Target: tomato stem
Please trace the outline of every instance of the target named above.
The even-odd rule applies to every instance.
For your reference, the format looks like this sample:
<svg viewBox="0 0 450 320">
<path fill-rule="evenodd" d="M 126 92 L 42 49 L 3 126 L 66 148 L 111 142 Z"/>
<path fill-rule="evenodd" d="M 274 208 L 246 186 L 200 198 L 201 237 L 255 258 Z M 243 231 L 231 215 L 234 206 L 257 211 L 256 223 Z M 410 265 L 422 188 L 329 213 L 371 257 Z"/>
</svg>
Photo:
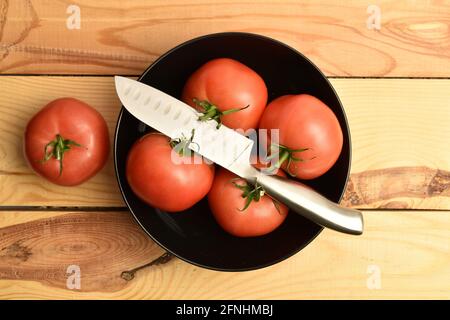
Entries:
<svg viewBox="0 0 450 320">
<path fill-rule="evenodd" d="M 296 175 L 292 173 L 290 168 L 293 161 L 296 162 L 302 162 L 306 159 L 295 157 L 294 153 L 307 151 L 311 148 L 306 148 L 292 149 L 286 146 L 279 144 L 272 143 L 270 147 L 271 153 L 267 160 L 275 159 L 273 158 L 278 157 L 278 161 L 267 169 L 269 172 L 273 172 L 281 168 L 282 164 L 287 161 L 287 166 L 286 164 L 287 172 L 290 176 L 295 177 Z M 307 160 L 315 159 L 313 158 Z"/>
<path fill-rule="evenodd" d="M 43 163 L 51 159 L 52 157 L 59 161 L 59 176 L 61 176 L 63 169 L 63 160 L 65 152 L 71 149 L 71 146 L 81 147 L 82 146 L 73 140 L 65 139 L 59 134 L 55 135 L 55 139 L 46 144 L 44 148 L 44 157 L 40 161 Z"/>
<path fill-rule="evenodd" d="M 244 211 L 249 207 L 252 202 L 253 201 L 257 202 L 266 194 L 265 191 L 262 186 L 258 184 L 252 185 L 251 185 L 246 182 L 243 183 L 245 184 L 239 184 L 235 181 L 237 180 L 241 180 L 240 178 L 236 178 L 231 180 L 231 181 L 234 186 L 242 191 L 241 197 L 245 199 L 246 199 L 244 207 L 241 209 L 237 209 L 240 211 Z M 272 198 L 271 198 L 276 209 L 279 213 L 281 213 L 279 203 L 278 201 Z"/>
<path fill-rule="evenodd" d="M 220 111 L 217 107 L 217 106 L 213 104 L 206 100 L 201 101 L 195 98 L 194 97 L 193 101 L 196 105 L 203 109 L 202 115 L 197 119 L 200 121 L 205 121 L 214 120 L 218 123 L 216 128 L 219 129 L 222 123 L 222 116 L 226 115 L 243 110 L 249 107 L 249 105 L 246 106 L 242 108 L 235 108 L 223 111 Z"/>
<path fill-rule="evenodd" d="M 245 182 L 243 183 L 245 184 L 239 184 L 235 181 L 232 181 L 232 184 L 237 188 L 241 190 L 242 190 L 242 195 L 241 193 L 242 198 L 246 199 L 244 207 L 241 209 L 237 209 L 240 211 L 244 211 L 248 208 L 252 201 L 254 201 L 258 202 L 263 195 L 265 194 L 264 190 L 262 186 L 258 185 L 253 186 Z M 236 178 L 238 179 L 232 179 L 235 180 L 240 180 L 240 178 Z"/>
<path fill-rule="evenodd" d="M 176 152 L 182 157 L 186 156 L 191 155 L 191 149 L 189 149 L 190 144 L 192 143 L 197 145 L 198 147 L 198 144 L 193 142 L 195 131 L 195 129 L 192 129 L 190 138 L 187 138 L 184 134 L 179 138 L 169 140 L 169 144 L 174 150 Z"/>
</svg>

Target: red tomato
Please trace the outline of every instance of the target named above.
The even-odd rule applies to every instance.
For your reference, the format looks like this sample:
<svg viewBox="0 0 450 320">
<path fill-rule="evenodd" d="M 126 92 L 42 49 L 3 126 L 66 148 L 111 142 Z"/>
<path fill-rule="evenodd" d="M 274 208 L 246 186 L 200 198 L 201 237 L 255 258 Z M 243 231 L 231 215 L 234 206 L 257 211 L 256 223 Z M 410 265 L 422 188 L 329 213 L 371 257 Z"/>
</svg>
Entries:
<svg viewBox="0 0 450 320">
<path fill-rule="evenodd" d="M 246 130 L 250 128 L 256 128 L 267 102 L 267 88 L 262 78 L 254 71 L 240 62 L 226 58 L 222 58 L 209 61 L 192 74 L 185 85 L 182 96 L 183 101 L 201 111 L 205 111 L 194 102 L 194 99 L 201 101 L 206 101 L 214 106 L 209 111 L 209 118 L 219 117 L 216 120 L 220 119 L 223 124 L 231 128 Z M 246 108 L 242 110 L 227 114 L 220 114 L 222 112 L 241 108 Z"/>
<path fill-rule="evenodd" d="M 240 187 L 236 187 L 234 183 L 252 188 L 242 179 L 235 180 L 238 176 L 222 168 L 217 171 L 213 185 L 208 195 L 209 205 L 216 220 L 225 231 L 235 236 L 242 237 L 251 237 L 264 235 L 273 231 L 285 220 L 289 209 L 284 205 L 280 203 L 275 204 L 273 199 L 264 194 L 258 201 L 253 200 L 246 209 L 242 210 L 246 205 L 247 199 L 242 196 L 244 191 Z M 280 169 L 277 174 L 281 176 L 286 176 Z"/>
<path fill-rule="evenodd" d="M 214 178 L 214 166 L 206 163 L 197 155 L 190 159 L 192 163 L 183 163 L 180 155 L 172 151 L 169 138 L 159 133 L 150 133 L 139 139 L 132 147 L 128 155 L 126 167 L 126 173 L 127 179 L 133 191 L 137 196 L 150 205 L 166 211 L 173 212 L 186 210 L 192 206 L 204 197 L 210 189 Z M 173 161 L 172 156 L 180 157 L 177 161 Z"/>
<path fill-rule="evenodd" d="M 87 180 L 97 173 L 105 164 L 108 158 L 110 145 L 107 125 L 100 113 L 82 101 L 72 98 L 61 98 L 51 102 L 38 112 L 29 122 L 25 130 L 24 149 L 26 158 L 30 166 L 39 174 L 55 184 L 70 186 L 77 185 Z"/>
<path fill-rule="evenodd" d="M 330 169 L 338 159 L 343 145 L 343 135 L 338 120 L 332 110 L 321 101 L 313 96 L 305 94 L 298 95 L 288 95 L 277 98 L 268 105 L 261 119 L 259 127 L 265 129 L 279 129 L 279 144 L 286 148 L 280 150 L 280 160 L 284 155 L 288 158 L 282 163 L 282 168 L 294 176 L 301 179 L 312 179 L 320 176 Z M 297 152 L 294 150 L 309 148 L 305 151 Z M 293 157 L 290 162 L 288 157 Z M 295 159 L 301 159 L 299 162 Z"/>
</svg>

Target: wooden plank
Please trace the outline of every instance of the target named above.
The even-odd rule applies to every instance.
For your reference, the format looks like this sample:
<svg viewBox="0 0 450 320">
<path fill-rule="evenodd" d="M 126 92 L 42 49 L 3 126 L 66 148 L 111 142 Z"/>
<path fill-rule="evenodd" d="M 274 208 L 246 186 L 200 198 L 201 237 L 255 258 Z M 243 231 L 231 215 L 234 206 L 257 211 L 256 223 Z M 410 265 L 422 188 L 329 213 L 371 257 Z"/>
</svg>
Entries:
<svg viewBox="0 0 450 320">
<path fill-rule="evenodd" d="M 78 298 L 187 299 L 328 299 L 332 298 L 377 299 L 450 298 L 450 246 L 450 212 L 365 211 L 366 227 L 365 234 L 359 237 L 349 236 L 326 230 L 311 244 L 295 256 L 274 266 L 250 272 L 229 273 L 212 271 L 192 266 L 175 258 L 167 264 L 140 270 L 133 280 L 127 282 L 119 277 L 121 272 L 147 262 L 163 252 L 152 243 L 136 225 L 127 213 L 53 213 L 53 218 L 47 213 L 31 213 L 3 212 L 0 216 L 0 299 L 27 298 Z M 81 267 L 81 290 L 66 289 L 66 269 L 72 263 Z M 20 217 L 26 216 L 29 221 L 18 225 Z"/>
<path fill-rule="evenodd" d="M 377 13 L 368 7 L 373 2 L 354 0 L 345 2 L 328 0 L 317 1 L 297 0 L 269 1 L 250 1 L 226 0 L 218 2 L 164 0 L 76 1 L 80 12 L 80 28 L 77 29 L 77 8 L 70 2 L 60 1 L 2 0 L 0 6 L 0 71 L 4 73 L 32 73 L 139 74 L 162 53 L 184 41 L 205 34 L 227 31 L 241 31 L 263 34 L 285 42 L 304 53 L 329 75 L 348 76 L 423 76 L 450 77 L 449 22 L 449 7 L 446 1 L 433 1 L 383 0 L 375 2 L 380 11 L 381 30 L 369 29 L 367 23 Z"/>
<path fill-rule="evenodd" d="M 120 277 L 122 271 L 140 266 L 164 253 L 162 249 L 147 237 L 128 212 L 106 213 L 73 213 L 69 214 L 57 213 L 28 213 L 22 213 L 22 216 L 42 216 L 42 219 L 17 224 L 2 228 L 0 244 L 0 279 L 24 279 L 42 282 L 50 286 L 66 288 L 67 274 L 67 268 L 72 265 L 77 265 L 82 270 L 85 281 L 83 290 L 94 291 L 101 289 L 108 291 L 116 291 L 125 287 L 126 281 Z M 2 223 L 7 225 L 14 221 L 19 221 L 16 213 L 2 213 Z"/>
<path fill-rule="evenodd" d="M 366 79 L 332 79 L 333 84 L 342 100 L 348 116 L 352 135 L 353 151 L 352 176 L 343 204 L 363 208 L 393 208 L 450 209 L 450 151 L 447 143 L 450 139 L 450 128 L 447 123 L 450 118 L 450 80 Z M 107 165 L 96 177 L 79 187 L 62 187 L 51 184 L 36 176 L 27 166 L 22 153 L 22 133 L 29 118 L 49 101 L 62 96 L 73 96 L 89 103 L 103 114 L 109 126 L 112 139 L 120 104 L 115 94 L 112 77 L 63 77 L 1 76 L 0 82 L 0 131 L 2 138 L 0 142 L 0 206 L 123 206 L 114 177 L 112 155 Z"/>
</svg>

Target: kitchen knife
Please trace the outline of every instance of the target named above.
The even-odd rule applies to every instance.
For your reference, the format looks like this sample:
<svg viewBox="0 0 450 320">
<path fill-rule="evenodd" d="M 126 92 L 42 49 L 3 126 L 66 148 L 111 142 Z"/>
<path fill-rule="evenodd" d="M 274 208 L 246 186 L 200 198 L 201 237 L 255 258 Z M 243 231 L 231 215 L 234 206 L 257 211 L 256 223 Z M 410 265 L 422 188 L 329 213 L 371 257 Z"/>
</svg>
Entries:
<svg viewBox="0 0 450 320">
<path fill-rule="evenodd" d="M 190 138 L 195 131 L 189 148 L 213 162 L 231 171 L 251 183 L 260 185 L 268 195 L 288 206 L 290 209 L 322 226 L 345 233 L 358 235 L 363 233 L 363 218 L 361 212 L 356 210 L 342 207 L 327 199 L 307 186 L 299 182 L 274 175 L 268 175 L 254 168 L 250 163 L 253 141 L 241 134 L 223 125 L 218 126 L 214 120 L 206 121 L 199 121 L 198 118 L 201 114 L 188 105 L 169 95 L 159 90 L 140 82 L 123 77 L 115 76 L 115 84 L 117 93 L 124 107 L 135 117 L 149 126 L 173 139 L 184 137 Z"/>
</svg>

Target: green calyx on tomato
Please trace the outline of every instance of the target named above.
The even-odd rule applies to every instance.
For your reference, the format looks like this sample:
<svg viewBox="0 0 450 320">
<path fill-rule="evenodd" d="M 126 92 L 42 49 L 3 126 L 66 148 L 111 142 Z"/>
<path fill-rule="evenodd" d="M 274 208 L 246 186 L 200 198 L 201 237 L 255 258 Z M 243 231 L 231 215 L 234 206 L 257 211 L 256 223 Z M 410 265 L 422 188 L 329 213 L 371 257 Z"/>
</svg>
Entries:
<svg viewBox="0 0 450 320">
<path fill-rule="evenodd" d="M 252 201 L 254 201 L 258 202 L 262 196 L 264 196 L 265 192 L 262 186 L 257 185 L 253 186 L 245 182 L 243 183 L 245 184 L 239 184 L 235 181 L 233 180 L 240 180 L 240 178 L 236 178 L 231 181 L 234 186 L 239 189 L 242 190 L 242 198 L 245 198 L 246 200 L 244 207 L 238 210 L 243 211 L 244 211 L 248 208 Z"/>
<path fill-rule="evenodd" d="M 169 142 L 170 147 L 182 157 L 192 155 L 192 152 L 190 148 L 189 150 L 189 146 L 192 142 L 198 146 L 198 144 L 193 142 L 195 131 L 195 129 L 192 129 L 190 138 L 187 138 L 183 133 L 182 137 L 174 139 L 171 139 Z"/>
<path fill-rule="evenodd" d="M 245 206 L 241 209 L 238 210 L 240 211 L 244 211 L 249 207 L 252 202 L 253 201 L 257 202 L 265 195 L 265 191 L 261 185 L 255 184 L 254 186 L 249 184 L 245 181 L 244 184 L 239 184 L 234 180 L 241 180 L 240 178 L 236 178 L 231 181 L 234 186 L 239 189 L 243 191 L 241 197 L 245 199 L 246 199 Z M 279 203 L 273 199 L 272 198 L 275 208 L 276 208 L 278 212 L 280 212 L 279 205 Z"/>
<path fill-rule="evenodd" d="M 44 150 L 44 156 L 41 162 L 45 162 L 53 157 L 59 161 L 59 176 L 61 176 L 63 169 L 63 160 L 65 152 L 71 149 L 71 146 L 81 147 L 81 145 L 76 142 L 72 140 L 65 139 L 58 133 L 55 138 L 55 139 L 46 144 Z"/>
<path fill-rule="evenodd" d="M 289 175 L 293 177 L 297 176 L 290 170 L 291 162 L 302 162 L 306 160 L 312 160 L 313 158 L 309 159 L 305 159 L 294 156 L 294 153 L 307 151 L 311 148 L 304 148 L 292 149 L 286 146 L 279 144 L 272 143 L 270 147 L 271 155 L 266 159 L 271 160 L 275 158 L 275 157 L 279 157 L 276 163 L 267 169 L 269 172 L 278 170 L 282 165 L 283 163 L 287 161 L 286 170 Z"/>
<path fill-rule="evenodd" d="M 242 108 L 235 108 L 223 111 L 220 111 L 217 107 L 217 106 L 213 104 L 208 101 L 204 100 L 201 101 L 195 98 L 194 97 L 193 101 L 196 105 L 203 109 L 202 115 L 198 118 L 199 121 L 203 121 L 214 120 L 218 123 L 217 125 L 217 129 L 221 127 L 222 122 L 221 118 L 222 116 L 237 112 L 245 109 L 249 107 L 249 105 L 246 106 Z"/>
</svg>

